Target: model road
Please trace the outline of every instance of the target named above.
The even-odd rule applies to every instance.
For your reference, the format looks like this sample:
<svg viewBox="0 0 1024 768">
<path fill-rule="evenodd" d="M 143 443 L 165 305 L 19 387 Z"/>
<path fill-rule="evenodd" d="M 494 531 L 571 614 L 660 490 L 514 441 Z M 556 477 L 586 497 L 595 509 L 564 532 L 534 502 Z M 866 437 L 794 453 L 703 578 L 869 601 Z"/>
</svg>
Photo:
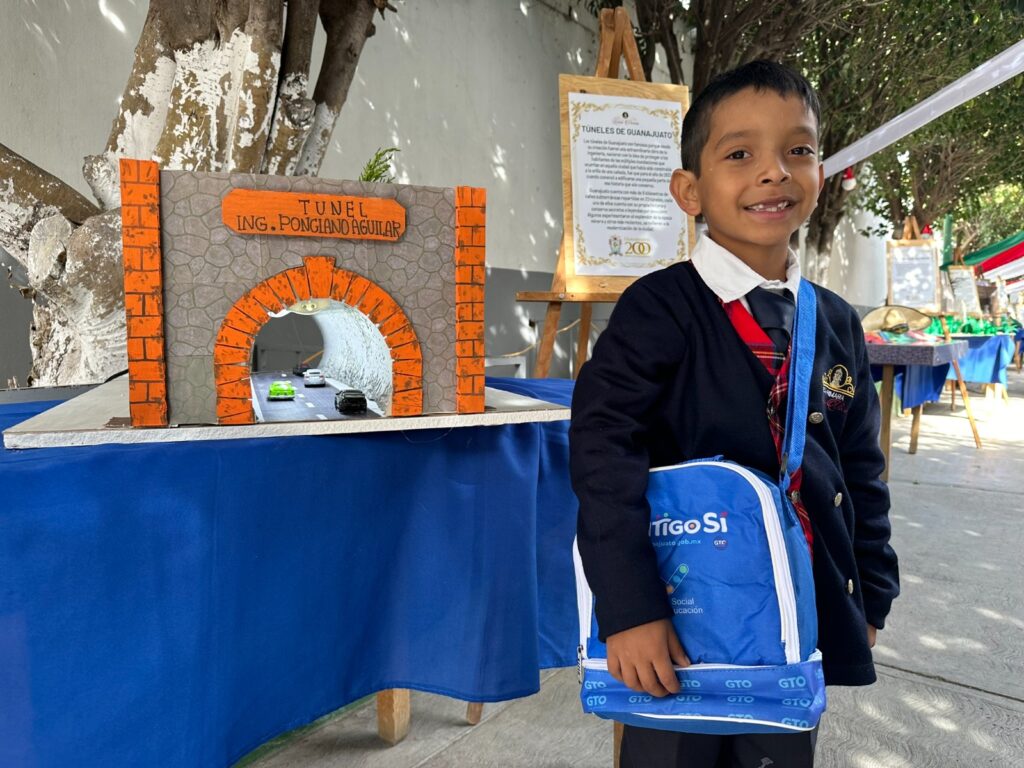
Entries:
<svg viewBox="0 0 1024 768">
<path fill-rule="evenodd" d="M 282 371 L 263 371 L 252 373 L 251 378 L 254 400 L 259 416 L 257 421 L 268 422 L 380 418 L 373 410 L 368 410 L 366 414 L 352 415 L 339 414 L 334 405 L 334 398 L 338 389 L 330 383 L 322 387 L 304 387 L 303 377 Z M 268 400 L 267 395 L 271 382 L 280 381 L 288 381 L 294 386 L 296 393 L 295 400 Z"/>
</svg>

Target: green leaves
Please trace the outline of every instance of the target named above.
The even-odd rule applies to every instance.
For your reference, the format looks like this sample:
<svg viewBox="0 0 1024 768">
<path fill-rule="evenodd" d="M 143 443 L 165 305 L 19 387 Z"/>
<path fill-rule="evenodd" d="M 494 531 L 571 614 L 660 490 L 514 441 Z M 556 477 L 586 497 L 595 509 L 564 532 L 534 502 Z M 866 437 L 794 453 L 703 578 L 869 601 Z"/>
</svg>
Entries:
<svg viewBox="0 0 1024 768">
<path fill-rule="evenodd" d="M 374 154 L 368 161 L 359 175 L 359 181 L 390 183 L 394 181 L 394 176 L 391 170 L 391 162 L 394 154 L 400 152 L 400 148 L 394 147 L 388 148 L 378 148 Z"/>
</svg>

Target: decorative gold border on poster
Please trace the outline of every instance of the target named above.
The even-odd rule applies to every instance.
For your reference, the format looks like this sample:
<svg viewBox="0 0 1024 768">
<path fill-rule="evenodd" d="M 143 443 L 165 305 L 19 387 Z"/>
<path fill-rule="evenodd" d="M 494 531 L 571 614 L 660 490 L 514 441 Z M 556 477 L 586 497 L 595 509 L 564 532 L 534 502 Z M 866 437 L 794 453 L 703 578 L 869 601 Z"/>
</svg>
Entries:
<svg viewBox="0 0 1024 768">
<path fill-rule="evenodd" d="M 572 173 L 570 147 L 570 122 L 578 129 L 578 120 L 582 110 L 576 110 L 576 121 L 570 119 L 568 93 L 576 93 L 646 99 L 680 104 L 684 116 L 689 104 L 688 88 L 685 86 L 563 74 L 559 76 L 559 93 L 561 136 L 563 196 L 563 245 L 566 288 L 567 292 L 595 292 L 622 291 L 636 280 L 637 276 L 595 275 L 579 275 L 575 273 L 576 255 L 574 250 L 575 236 L 578 226 L 575 219 L 572 200 Z M 681 233 L 679 246 L 688 254 L 695 245 L 695 223 L 692 217 L 687 217 L 686 237 Z M 606 263 L 584 251 L 579 255 L 581 262 L 591 264 Z M 657 262 L 658 266 L 666 266 L 678 260 L 674 258 Z M 666 108 L 665 112 L 675 112 Z"/>
<path fill-rule="evenodd" d="M 937 314 L 941 311 L 941 282 L 938 247 L 935 241 L 927 239 L 910 239 L 906 240 L 890 240 L 886 242 L 886 272 L 887 284 L 886 305 L 893 305 L 893 253 L 896 249 L 904 247 L 928 247 L 933 253 L 935 267 L 933 293 L 933 301 L 927 304 L 910 307 L 926 313 Z"/>
</svg>

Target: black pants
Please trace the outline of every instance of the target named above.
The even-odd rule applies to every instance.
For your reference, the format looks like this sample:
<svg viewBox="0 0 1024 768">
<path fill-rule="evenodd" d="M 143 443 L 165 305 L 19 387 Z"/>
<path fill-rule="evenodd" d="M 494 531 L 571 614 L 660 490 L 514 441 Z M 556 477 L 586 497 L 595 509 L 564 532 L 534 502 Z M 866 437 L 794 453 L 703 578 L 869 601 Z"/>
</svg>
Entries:
<svg viewBox="0 0 1024 768">
<path fill-rule="evenodd" d="M 788 734 L 749 734 L 737 736 L 723 736 L 681 733 L 628 726 L 624 730 L 620 756 L 620 768 L 812 768 L 818 728 L 809 732 Z"/>
</svg>

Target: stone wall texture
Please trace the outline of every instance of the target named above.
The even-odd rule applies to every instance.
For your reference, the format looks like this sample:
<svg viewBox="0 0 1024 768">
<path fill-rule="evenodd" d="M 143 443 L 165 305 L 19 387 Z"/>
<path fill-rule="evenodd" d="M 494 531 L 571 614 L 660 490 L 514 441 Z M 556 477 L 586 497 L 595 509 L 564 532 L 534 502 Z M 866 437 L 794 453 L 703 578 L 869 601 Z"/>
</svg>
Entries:
<svg viewBox="0 0 1024 768">
<path fill-rule="evenodd" d="M 251 288 L 285 269 L 303 267 L 303 256 L 333 257 L 336 265 L 373 281 L 398 303 L 410 320 L 423 352 L 423 413 L 457 411 L 456 318 L 456 212 L 455 189 L 289 177 L 161 171 L 160 180 L 168 418 L 170 424 L 214 423 L 218 421 L 213 356 L 216 333 L 229 309 Z M 406 209 L 406 231 L 397 242 L 237 234 L 221 222 L 221 199 L 234 188 L 393 198 Z"/>
</svg>

